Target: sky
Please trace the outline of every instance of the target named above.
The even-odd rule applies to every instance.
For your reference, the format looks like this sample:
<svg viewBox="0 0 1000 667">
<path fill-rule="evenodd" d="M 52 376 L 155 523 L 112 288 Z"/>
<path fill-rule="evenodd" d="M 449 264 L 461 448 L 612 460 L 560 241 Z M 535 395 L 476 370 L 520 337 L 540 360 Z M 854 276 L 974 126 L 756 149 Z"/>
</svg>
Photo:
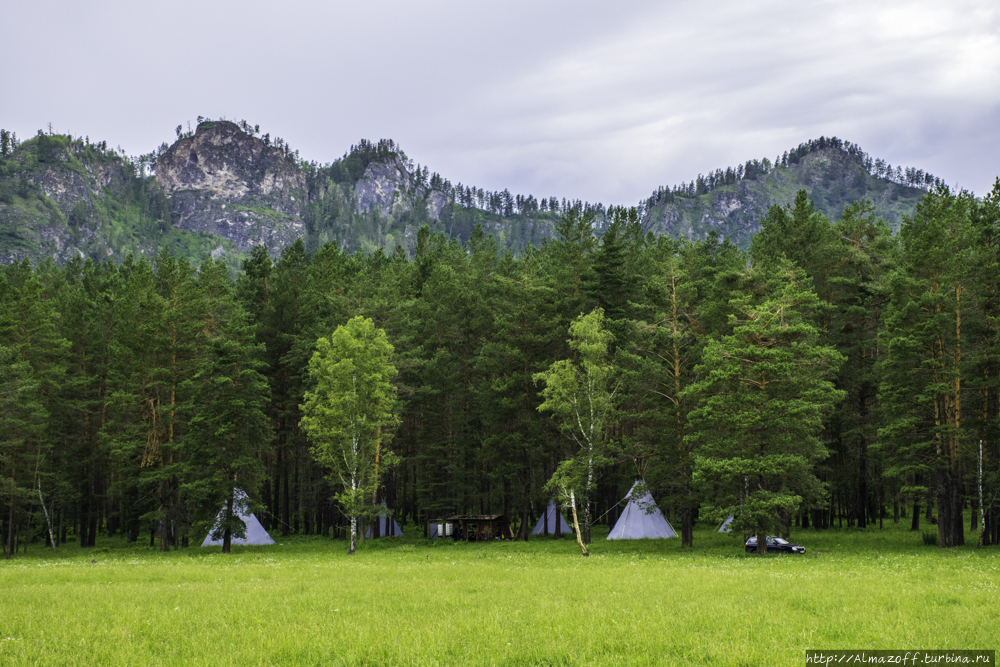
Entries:
<svg viewBox="0 0 1000 667">
<path fill-rule="evenodd" d="M 338 158 L 360 139 L 393 138 L 412 159 L 456 183 L 541 197 L 555 196 L 609 204 L 636 204 L 658 187 L 692 180 L 697 174 L 779 154 L 811 138 L 836 135 L 893 164 L 924 169 L 957 186 L 984 196 L 1000 173 L 1000 4 L 993 0 L 934 2 L 775 1 L 655 2 L 534 1 L 476 2 L 293 0 L 286 2 L 183 0 L 156 3 L 97 0 L 15 0 L 3 10 L 5 30 L 0 45 L 0 126 L 26 137 L 51 124 L 54 132 L 85 135 L 138 156 L 175 139 L 174 129 L 199 117 L 244 119 L 285 140 L 306 159 L 326 163 Z"/>
</svg>

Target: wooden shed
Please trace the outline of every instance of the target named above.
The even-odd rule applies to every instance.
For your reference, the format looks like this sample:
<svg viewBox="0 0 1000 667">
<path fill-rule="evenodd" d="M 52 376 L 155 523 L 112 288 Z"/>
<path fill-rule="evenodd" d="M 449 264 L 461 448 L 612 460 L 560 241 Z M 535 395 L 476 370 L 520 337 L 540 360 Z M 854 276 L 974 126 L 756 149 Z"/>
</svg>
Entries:
<svg viewBox="0 0 1000 667">
<path fill-rule="evenodd" d="M 510 525 L 510 521 L 505 515 L 496 514 L 494 515 L 453 515 L 448 517 L 443 521 L 452 524 L 451 537 L 456 540 L 461 540 L 473 542 L 492 541 L 499 539 L 508 540 L 513 539 L 513 534 Z"/>
</svg>

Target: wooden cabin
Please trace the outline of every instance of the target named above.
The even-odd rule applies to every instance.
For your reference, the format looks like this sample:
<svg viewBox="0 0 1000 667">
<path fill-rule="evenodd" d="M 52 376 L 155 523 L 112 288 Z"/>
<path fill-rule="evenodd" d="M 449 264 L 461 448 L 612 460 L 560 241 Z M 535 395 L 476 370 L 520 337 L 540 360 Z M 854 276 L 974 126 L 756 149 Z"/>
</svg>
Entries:
<svg viewBox="0 0 1000 667">
<path fill-rule="evenodd" d="M 493 541 L 499 539 L 508 540 L 513 539 L 510 521 L 505 515 L 496 514 L 494 515 L 453 515 L 444 519 L 445 524 L 451 524 L 450 536 L 456 541 L 460 540 L 473 542 Z"/>
</svg>

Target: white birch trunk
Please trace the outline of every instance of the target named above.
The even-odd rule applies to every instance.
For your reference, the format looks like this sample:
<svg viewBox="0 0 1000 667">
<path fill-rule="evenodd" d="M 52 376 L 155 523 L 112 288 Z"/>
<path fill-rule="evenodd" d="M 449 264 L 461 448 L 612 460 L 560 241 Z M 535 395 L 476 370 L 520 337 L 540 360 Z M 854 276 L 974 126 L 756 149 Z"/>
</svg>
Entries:
<svg viewBox="0 0 1000 667">
<path fill-rule="evenodd" d="M 55 552 L 56 548 L 51 523 L 43 497 L 39 479 L 38 486 L 38 492 L 40 501 L 46 520 L 51 546 Z M 981 498 L 981 483 L 980 485 L 980 500 Z M 980 466 L 980 472 L 981 470 L 981 464 Z"/>
<path fill-rule="evenodd" d="M 982 546 L 984 534 L 986 529 L 985 522 L 985 515 L 983 501 L 982 474 L 983 446 L 981 438 L 979 442 L 978 463 L 978 480 L 977 478 L 978 488 L 979 509 L 980 517 L 980 534 L 978 542 L 978 546 Z"/>
<path fill-rule="evenodd" d="M 590 556 L 583 542 L 578 519 L 574 493 L 571 489 L 569 493 L 570 498 L 575 532 L 578 543 L 581 549 L 583 557 Z"/>
</svg>

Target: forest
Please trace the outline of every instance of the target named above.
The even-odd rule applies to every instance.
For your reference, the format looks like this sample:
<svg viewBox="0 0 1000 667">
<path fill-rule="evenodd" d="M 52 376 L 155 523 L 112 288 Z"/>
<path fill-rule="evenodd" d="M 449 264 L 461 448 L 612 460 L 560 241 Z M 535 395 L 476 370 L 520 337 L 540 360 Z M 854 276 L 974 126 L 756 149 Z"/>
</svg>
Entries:
<svg viewBox="0 0 1000 667">
<path fill-rule="evenodd" d="M 235 276 L 221 260 L 195 266 L 163 249 L 154 257 L 13 264 L 0 269 L 0 529 L 6 556 L 72 541 L 91 547 L 99 534 L 170 550 L 197 544 L 239 487 L 271 534 L 313 534 L 345 539 L 352 516 L 377 513 L 383 501 L 402 526 L 420 532 L 428 520 L 454 513 L 502 513 L 514 519 L 521 540 L 550 497 L 573 500 L 585 544 L 592 524 L 614 524 L 622 497 L 635 480 L 643 480 L 689 547 L 694 525 L 733 517 L 736 530 L 788 534 L 796 527 L 865 527 L 888 522 L 935 523 L 940 548 L 963 544 L 967 519 L 987 546 L 1000 538 L 1000 180 L 984 199 L 936 185 L 894 235 L 866 199 L 849 205 L 836 220 L 825 217 L 801 190 L 793 205 L 771 207 L 747 251 L 713 235 L 695 242 L 644 232 L 636 209 L 611 208 L 607 225 L 598 236 L 592 211 L 578 205 L 563 209 L 552 238 L 513 254 L 477 227 L 465 244 L 422 227 L 414 252 L 347 252 L 331 242 L 311 252 L 300 239 L 275 258 L 258 245 Z M 384 431 L 378 433 L 382 464 L 372 468 L 368 510 L 348 509 L 342 473 L 318 445 L 304 407 L 318 392 L 317 352 L 354 321 L 366 323 L 393 371 Z"/>
</svg>

